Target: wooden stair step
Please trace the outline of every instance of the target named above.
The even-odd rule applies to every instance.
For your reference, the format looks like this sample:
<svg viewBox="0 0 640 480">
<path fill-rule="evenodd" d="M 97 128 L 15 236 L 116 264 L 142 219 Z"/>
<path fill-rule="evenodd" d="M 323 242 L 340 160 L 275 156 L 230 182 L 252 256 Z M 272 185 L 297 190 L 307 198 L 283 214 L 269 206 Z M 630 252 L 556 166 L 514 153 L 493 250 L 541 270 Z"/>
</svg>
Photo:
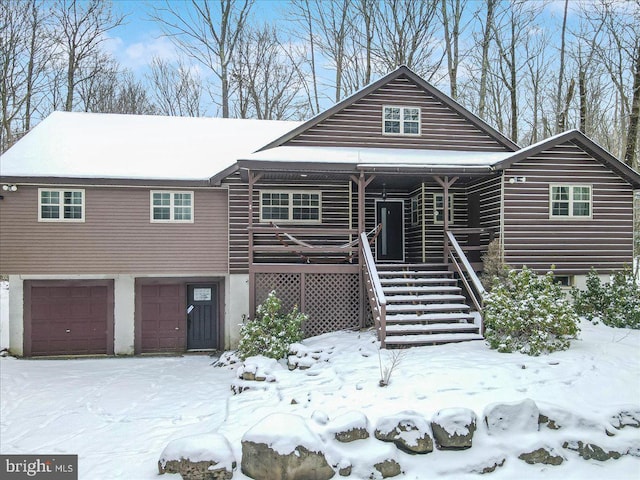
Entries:
<svg viewBox="0 0 640 480">
<path fill-rule="evenodd" d="M 438 278 L 434 277 L 428 278 L 405 278 L 391 277 L 387 278 L 381 277 L 380 280 L 381 285 L 407 285 L 411 284 L 416 285 L 430 285 L 443 283 L 453 285 L 457 284 L 457 280 L 452 278 Z"/>
<path fill-rule="evenodd" d="M 449 302 L 464 302 L 466 298 L 462 295 L 450 294 L 428 294 L 424 295 L 395 295 L 387 297 L 387 304 L 394 303 L 402 303 L 419 302 L 418 304 L 438 303 Z"/>
<path fill-rule="evenodd" d="M 438 278 L 450 278 L 453 276 L 451 272 L 445 271 L 420 271 L 408 270 L 406 271 L 379 271 L 378 274 L 380 278 L 394 277 L 409 278 L 437 277 Z"/>
<path fill-rule="evenodd" d="M 437 334 L 413 335 L 403 335 L 387 337 L 385 340 L 385 344 L 387 347 L 400 346 L 423 345 L 449 343 L 477 340 L 484 340 L 483 335 L 472 333 L 441 333 Z"/>
<path fill-rule="evenodd" d="M 430 334 L 435 332 L 444 333 L 442 332 L 459 333 L 479 333 L 479 328 L 477 325 L 466 323 L 439 323 L 430 325 L 416 324 L 401 324 L 387 325 L 386 329 L 387 333 L 387 338 L 398 335 L 407 334 Z"/>
<path fill-rule="evenodd" d="M 449 323 L 469 322 L 473 323 L 475 318 L 473 315 L 462 313 L 431 313 L 422 315 L 412 314 L 402 314 L 388 315 L 386 318 L 387 327 L 392 324 L 397 324 L 410 323 L 414 324 L 419 322 L 424 323 L 444 323 L 451 322 Z"/>
<path fill-rule="evenodd" d="M 388 296 L 400 294 L 405 293 L 412 293 L 416 294 L 423 293 L 429 293 L 444 292 L 451 293 L 455 292 L 457 293 L 462 291 L 461 287 L 447 285 L 423 286 L 409 286 L 403 285 L 401 286 L 391 286 L 383 287 L 383 292 Z"/>
<path fill-rule="evenodd" d="M 444 311 L 469 311 L 470 307 L 466 304 L 452 303 L 435 303 L 433 304 L 396 304 L 387 305 L 386 310 L 387 313 L 409 313 L 421 311 L 427 312 Z"/>
</svg>

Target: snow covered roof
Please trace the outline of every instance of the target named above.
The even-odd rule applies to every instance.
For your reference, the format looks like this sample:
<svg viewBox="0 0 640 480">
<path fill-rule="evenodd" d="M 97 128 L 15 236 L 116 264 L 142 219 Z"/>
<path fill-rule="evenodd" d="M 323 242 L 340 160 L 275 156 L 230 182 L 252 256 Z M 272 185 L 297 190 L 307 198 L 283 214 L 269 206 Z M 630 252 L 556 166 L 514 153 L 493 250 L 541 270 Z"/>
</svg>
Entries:
<svg viewBox="0 0 640 480">
<path fill-rule="evenodd" d="M 44 177 L 197 180 L 207 179 L 279 136 L 299 125 L 299 122 L 235 119 L 175 117 L 140 115 L 103 114 L 72 112 L 54 112 L 0 157 L 0 176 Z"/>
<path fill-rule="evenodd" d="M 500 151 L 496 152 L 411 149 L 362 148 L 358 147 L 322 147 L 283 146 L 259 151 L 240 159 L 251 161 L 280 162 L 337 163 L 362 167 L 420 167 L 424 166 L 435 167 L 467 167 L 485 169 L 511 156 L 514 152 Z"/>
</svg>

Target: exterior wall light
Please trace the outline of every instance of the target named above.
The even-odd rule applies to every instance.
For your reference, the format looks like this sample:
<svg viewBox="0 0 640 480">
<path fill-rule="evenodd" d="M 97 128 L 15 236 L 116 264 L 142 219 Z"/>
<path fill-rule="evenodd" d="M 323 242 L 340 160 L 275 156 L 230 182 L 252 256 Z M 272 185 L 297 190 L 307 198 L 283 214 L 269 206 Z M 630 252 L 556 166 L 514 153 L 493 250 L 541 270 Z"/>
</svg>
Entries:
<svg viewBox="0 0 640 480">
<path fill-rule="evenodd" d="M 5 191 L 9 191 L 14 192 L 18 189 L 16 185 L 12 184 L 5 184 L 2 186 L 2 190 Z"/>
</svg>

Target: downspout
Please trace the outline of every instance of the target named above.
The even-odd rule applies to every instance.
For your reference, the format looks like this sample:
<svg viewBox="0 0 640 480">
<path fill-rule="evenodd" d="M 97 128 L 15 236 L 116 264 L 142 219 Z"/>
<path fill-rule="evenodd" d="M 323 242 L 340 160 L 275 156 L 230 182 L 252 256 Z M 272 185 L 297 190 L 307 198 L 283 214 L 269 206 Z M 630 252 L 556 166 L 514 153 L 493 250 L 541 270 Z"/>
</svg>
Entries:
<svg viewBox="0 0 640 480">
<path fill-rule="evenodd" d="M 499 236 L 500 260 L 504 265 L 505 259 L 505 254 L 504 231 L 504 227 L 505 195 L 505 172 L 506 171 L 502 170 L 500 176 L 500 212 L 499 219 L 500 217 Z"/>
<path fill-rule="evenodd" d="M 427 235 L 426 214 L 425 216 L 426 208 L 426 197 L 425 184 L 423 181 L 421 184 L 421 207 L 420 211 L 421 215 L 422 240 L 422 263 L 426 263 L 426 239 Z"/>
</svg>

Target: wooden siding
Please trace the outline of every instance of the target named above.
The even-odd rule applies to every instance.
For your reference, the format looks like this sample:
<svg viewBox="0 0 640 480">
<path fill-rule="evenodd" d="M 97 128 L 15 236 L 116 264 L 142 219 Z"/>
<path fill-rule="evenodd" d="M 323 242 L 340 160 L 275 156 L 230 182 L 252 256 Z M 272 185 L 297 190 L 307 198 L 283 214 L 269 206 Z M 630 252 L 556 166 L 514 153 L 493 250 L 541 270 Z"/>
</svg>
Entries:
<svg viewBox="0 0 640 480">
<path fill-rule="evenodd" d="M 505 147 L 489 135 L 421 88 L 405 76 L 401 76 L 289 140 L 285 145 L 404 148 L 479 151 L 504 151 Z M 384 105 L 416 106 L 421 108 L 421 134 L 417 136 L 382 135 L 382 109 Z"/>
<path fill-rule="evenodd" d="M 287 227 L 332 228 L 349 228 L 349 219 L 356 215 L 349 207 L 350 179 L 340 182 L 328 181 L 320 182 L 288 181 L 269 180 L 265 179 L 258 182 L 254 187 L 254 195 L 251 203 L 253 214 L 253 226 L 270 226 L 260 222 L 260 190 L 283 190 L 292 191 L 297 190 L 321 192 L 322 198 L 321 224 L 297 223 L 277 223 L 285 232 Z M 248 235 L 249 203 L 247 183 L 242 181 L 238 173 L 224 180 L 229 188 L 229 265 L 230 273 L 248 273 L 248 251 L 249 239 Z M 301 258 L 294 254 L 283 254 L 269 253 L 254 255 L 254 262 L 294 262 L 302 262 Z M 335 237 L 324 237 L 320 240 L 296 234 L 296 237 L 315 246 L 324 243 L 330 245 L 341 245 L 353 239 L 347 236 Z M 262 246 L 281 246 L 274 234 L 261 234 L 255 236 L 255 244 Z"/>
<path fill-rule="evenodd" d="M 59 274 L 192 273 L 198 274 L 227 273 L 227 192 L 221 189 L 194 190 L 194 214 L 194 223 L 150 223 L 150 188 L 129 188 L 85 187 L 85 221 L 81 223 L 63 222 L 38 222 L 38 187 L 19 185 L 18 191 L 5 194 L 0 206 L 0 272 L 6 274 Z"/>
<path fill-rule="evenodd" d="M 633 216 L 632 207 L 633 190 L 631 186 L 617 175 L 573 143 L 567 142 L 514 164 L 504 174 L 504 237 L 505 261 L 515 267 L 527 266 L 543 273 L 554 265 L 558 274 L 584 274 L 593 266 L 601 273 L 607 273 L 621 268 L 632 261 Z M 592 186 L 592 219 L 549 219 L 549 184 L 575 184 Z M 513 176 L 526 176 L 526 183 L 509 183 Z"/>
</svg>

